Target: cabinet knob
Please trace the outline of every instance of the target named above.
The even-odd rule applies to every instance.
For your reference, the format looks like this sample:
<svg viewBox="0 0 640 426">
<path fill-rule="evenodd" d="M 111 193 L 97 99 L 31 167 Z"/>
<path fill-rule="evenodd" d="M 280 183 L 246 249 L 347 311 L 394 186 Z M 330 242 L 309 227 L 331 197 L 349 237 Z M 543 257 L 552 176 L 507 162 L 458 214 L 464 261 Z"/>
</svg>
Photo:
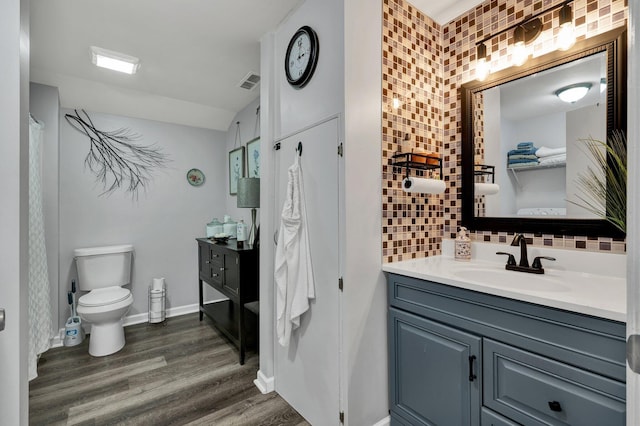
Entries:
<svg viewBox="0 0 640 426">
<path fill-rule="evenodd" d="M 212 262 L 210 260 L 206 260 L 205 262 L 206 264 L 210 264 Z"/>
<path fill-rule="evenodd" d="M 226 269 L 224 267 L 219 267 L 221 268 L 218 270 L 223 271 Z"/>
<path fill-rule="evenodd" d="M 212 275 L 213 277 L 217 277 L 220 275 L 216 273 L 213 273 Z"/>
<path fill-rule="evenodd" d="M 548 404 L 551 411 L 557 412 L 561 412 L 562 410 L 560 403 L 557 401 L 549 401 Z"/>
<path fill-rule="evenodd" d="M 218 258 L 220 256 L 217 254 L 212 254 L 213 259 L 214 258 Z"/>
</svg>

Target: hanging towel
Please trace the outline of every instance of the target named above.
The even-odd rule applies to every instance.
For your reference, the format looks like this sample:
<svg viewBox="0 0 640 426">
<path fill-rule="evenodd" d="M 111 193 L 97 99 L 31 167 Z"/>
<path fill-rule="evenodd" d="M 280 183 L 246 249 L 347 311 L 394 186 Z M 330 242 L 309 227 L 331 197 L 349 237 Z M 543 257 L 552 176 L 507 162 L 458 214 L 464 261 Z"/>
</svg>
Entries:
<svg viewBox="0 0 640 426">
<path fill-rule="evenodd" d="M 307 224 L 304 187 L 298 153 L 293 164 L 288 168 L 288 177 L 287 192 L 281 215 L 280 227 L 275 257 L 276 311 L 277 315 L 277 335 L 280 345 L 288 347 L 292 330 L 299 328 L 301 315 L 309 309 L 309 299 L 315 298 L 314 282 Z"/>
</svg>

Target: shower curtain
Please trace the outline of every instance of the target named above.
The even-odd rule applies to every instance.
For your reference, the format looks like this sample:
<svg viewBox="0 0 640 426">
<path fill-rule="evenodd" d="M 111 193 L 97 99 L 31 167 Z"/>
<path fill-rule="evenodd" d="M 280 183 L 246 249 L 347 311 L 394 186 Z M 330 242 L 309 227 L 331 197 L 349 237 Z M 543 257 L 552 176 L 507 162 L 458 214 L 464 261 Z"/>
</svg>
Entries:
<svg viewBox="0 0 640 426">
<path fill-rule="evenodd" d="M 41 159 L 44 125 L 38 122 L 30 115 L 29 132 L 29 239 L 28 302 L 28 346 L 28 375 L 30 381 L 37 376 L 37 364 L 38 356 L 50 348 L 50 338 L 52 326 L 50 298 L 50 290 L 46 255 L 42 199 Z"/>
</svg>

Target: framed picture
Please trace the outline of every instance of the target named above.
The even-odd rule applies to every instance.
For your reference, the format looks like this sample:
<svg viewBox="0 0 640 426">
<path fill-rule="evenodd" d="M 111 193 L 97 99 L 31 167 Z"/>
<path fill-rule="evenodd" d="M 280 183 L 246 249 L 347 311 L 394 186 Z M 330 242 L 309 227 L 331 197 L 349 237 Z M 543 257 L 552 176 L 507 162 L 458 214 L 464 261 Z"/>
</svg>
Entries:
<svg viewBox="0 0 640 426">
<path fill-rule="evenodd" d="M 260 139 L 259 137 L 252 140 L 247 143 L 247 156 L 248 172 L 247 177 L 254 178 L 260 178 Z"/>
<path fill-rule="evenodd" d="M 229 193 L 233 195 L 237 194 L 237 187 L 238 181 L 244 174 L 244 158 L 245 148 L 241 147 L 231 151 L 229 154 Z"/>
</svg>

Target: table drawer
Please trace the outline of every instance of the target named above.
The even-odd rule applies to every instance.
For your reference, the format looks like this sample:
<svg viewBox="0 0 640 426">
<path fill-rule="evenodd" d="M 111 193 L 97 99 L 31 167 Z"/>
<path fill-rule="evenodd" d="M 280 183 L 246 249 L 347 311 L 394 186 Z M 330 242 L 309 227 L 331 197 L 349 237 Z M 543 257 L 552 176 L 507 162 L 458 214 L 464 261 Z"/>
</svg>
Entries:
<svg viewBox="0 0 640 426">
<path fill-rule="evenodd" d="M 625 424 L 625 384 L 605 377 L 601 376 L 489 339 L 483 339 L 484 397 L 483 405 L 520 423 L 536 425 L 552 425 L 609 426 Z"/>
</svg>

